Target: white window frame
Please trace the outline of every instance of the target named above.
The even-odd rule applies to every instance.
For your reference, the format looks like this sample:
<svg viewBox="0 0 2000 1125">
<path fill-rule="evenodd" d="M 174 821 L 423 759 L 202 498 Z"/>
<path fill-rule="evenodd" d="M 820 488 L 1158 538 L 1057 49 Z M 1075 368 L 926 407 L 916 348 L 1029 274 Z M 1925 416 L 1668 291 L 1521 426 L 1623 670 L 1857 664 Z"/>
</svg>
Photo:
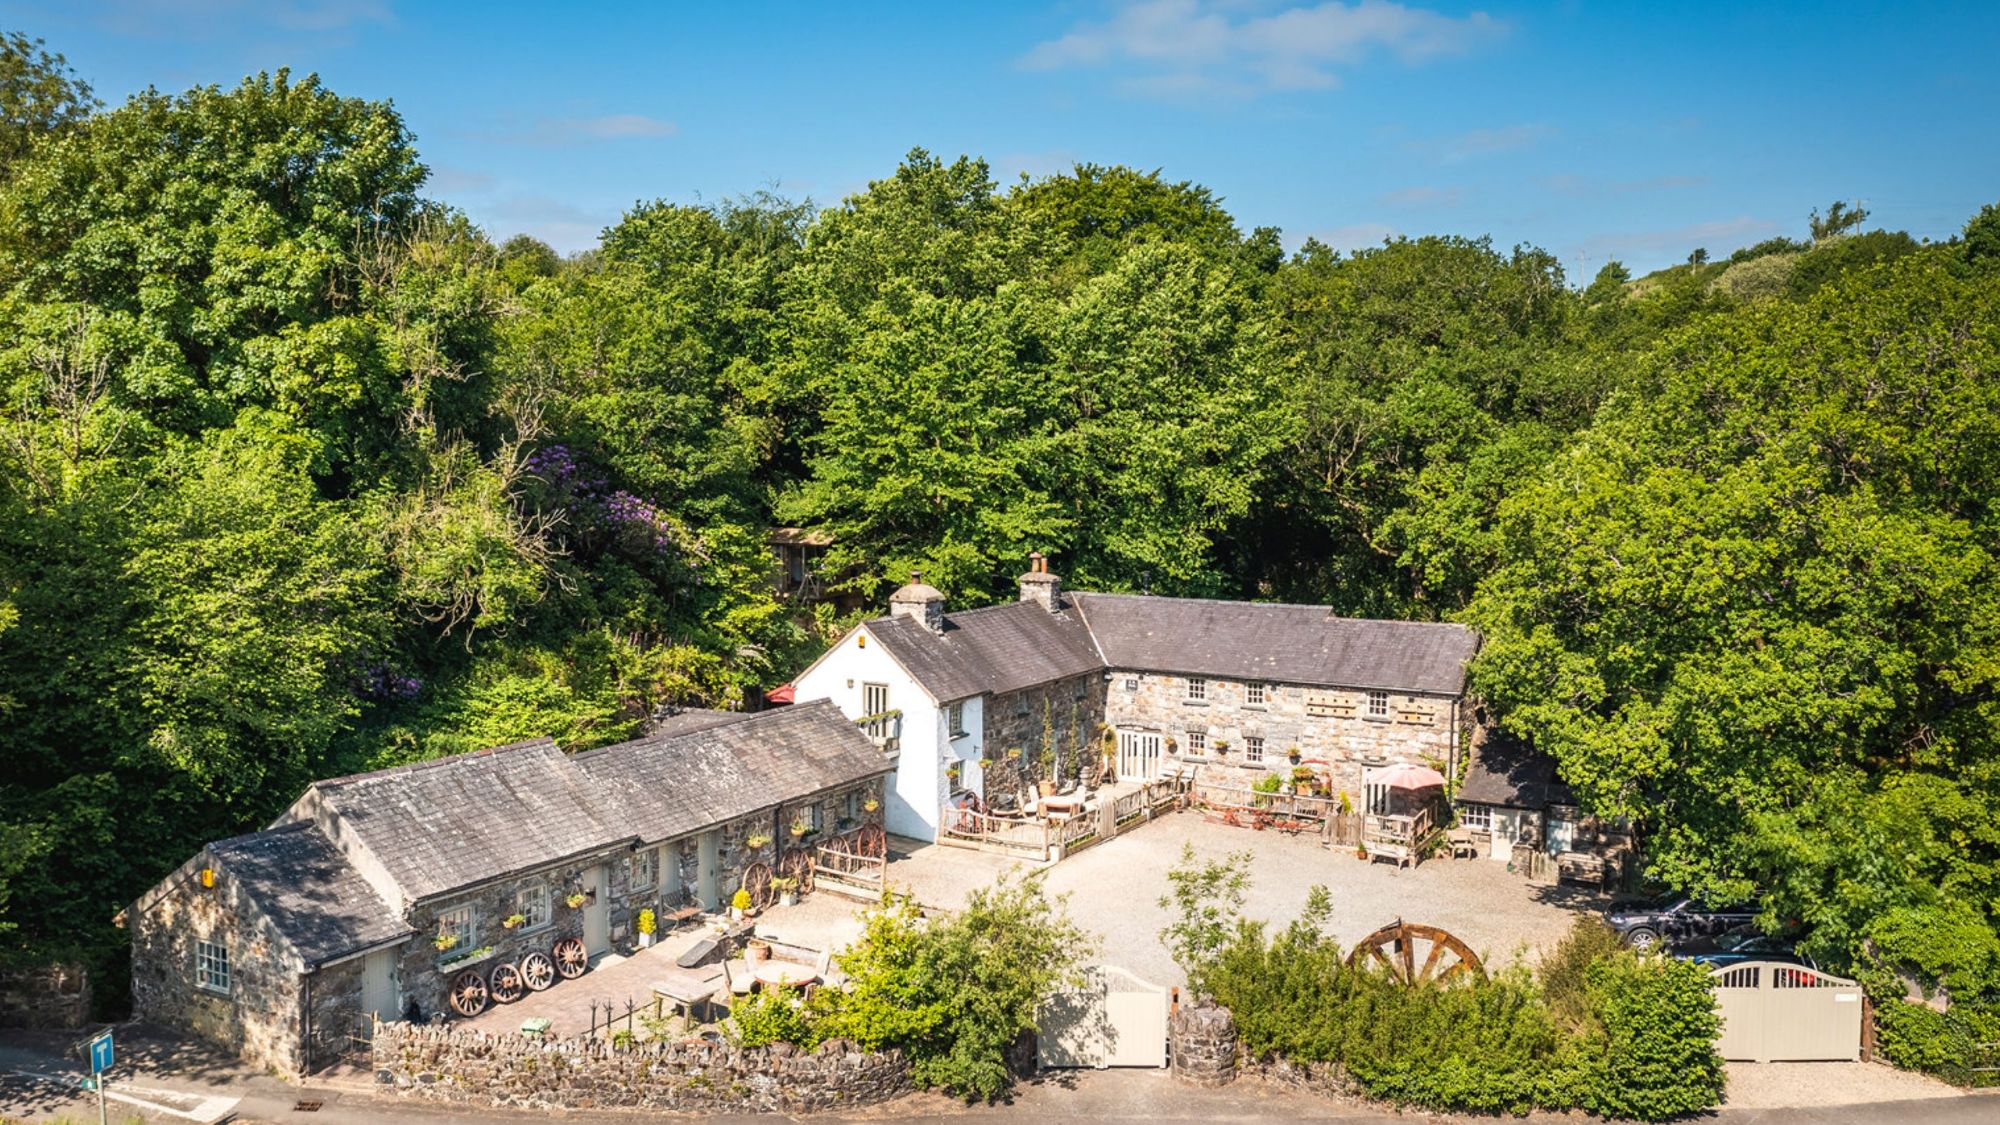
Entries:
<svg viewBox="0 0 2000 1125">
<path fill-rule="evenodd" d="M 1206 757 L 1208 753 L 1208 745 L 1207 732 L 1203 730 L 1190 730 L 1185 733 L 1186 756 L 1193 757 Z"/>
<path fill-rule="evenodd" d="M 228 948 L 225 943 L 197 939 L 195 946 L 195 983 L 201 990 L 222 995 L 231 995 L 233 985 L 232 972 Z"/>
<path fill-rule="evenodd" d="M 1493 806 L 1478 804 L 1461 804 L 1459 808 L 1459 818 L 1461 827 L 1471 830 L 1491 832 L 1493 827 Z"/>
<path fill-rule="evenodd" d="M 1372 719 L 1384 719 L 1390 716 L 1389 695 L 1388 691 L 1374 690 L 1369 690 L 1366 696 L 1366 716 Z"/>
<path fill-rule="evenodd" d="M 1208 680 L 1203 677 L 1189 677 L 1186 681 L 1186 700 L 1204 702 L 1207 698 L 1207 692 Z"/>
<path fill-rule="evenodd" d="M 1265 739 L 1260 735 L 1244 736 L 1244 756 L 1246 762 L 1262 764 L 1264 757 L 1264 747 Z"/>
<path fill-rule="evenodd" d="M 1139 685 L 1139 680 L 1136 678 L 1129 677 L 1124 680 L 1124 690 L 1128 692 L 1137 692 Z"/>
<path fill-rule="evenodd" d="M 450 949 L 441 951 L 443 956 L 454 956 L 476 948 L 477 930 L 477 910 L 473 904 L 467 904 L 442 911 L 437 914 L 437 933 L 452 933 L 457 939 Z"/>
<path fill-rule="evenodd" d="M 629 889 L 633 891 L 650 890 L 658 884 L 659 860 L 657 849 L 648 848 L 635 851 L 629 859 L 628 882 Z"/>
<path fill-rule="evenodd" d="M 1245 686 L 1246 705 L 1264 705 L 1267 701 L 1267 685 L 1261 682 L 1248 682 Z"/>
<path fill-rule="evenodd" d="M 517 894 L 517 911 L 526 918 L 520 929 L 524 932 L 542 929 L 552 925 L 554 920 L 552 891 L 547 881 L 537 881 L 524 886 Z M 463 945 L 454 947 L 454 951 L 467 947 Z"/>
<path fill-rule="evenodd" d="M 965 704 L 961 701 L 949 704 L 947 708 L 947 733 L 950 738 L 954 739 L 965 737 L 968 733 L 965 728 L 964 719 Z"/>
</svg>

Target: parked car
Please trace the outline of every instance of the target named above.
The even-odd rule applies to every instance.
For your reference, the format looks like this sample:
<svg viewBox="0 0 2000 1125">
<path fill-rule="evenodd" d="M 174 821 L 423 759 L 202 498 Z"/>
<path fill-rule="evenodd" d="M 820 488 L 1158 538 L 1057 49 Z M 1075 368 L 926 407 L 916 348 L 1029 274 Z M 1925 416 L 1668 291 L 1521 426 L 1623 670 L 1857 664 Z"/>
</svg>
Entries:
<svg viewBox="0 0 2000 1125">
<path fill-rule="evenodd" d="M 1798 965 L 1817 971 L 1819 966 L 1812 960 L 1795 952 L 1793 941 L 1782 936 L 1765 934 L 1749 927 L 1729 930 L 1711 939 L 1697 939 L 1676 944 L 1670 950 L 1674 957 L 1717 968 L 1748 961 L 1767 961 Z"/>
<path fill-rule="evenodd" d="M 1728 931 L 1746 926 L 1754 920 L 1758 912 L 1755 906 L 1741 905 L 1718 909 L 1707 907 L 1686 896 L 1671 896 L 1649 902 L 1611 908 L 1605 920 L 1635 951 L 1652 952 L 1663 945 L 1716 937 Z"/>
</svg>

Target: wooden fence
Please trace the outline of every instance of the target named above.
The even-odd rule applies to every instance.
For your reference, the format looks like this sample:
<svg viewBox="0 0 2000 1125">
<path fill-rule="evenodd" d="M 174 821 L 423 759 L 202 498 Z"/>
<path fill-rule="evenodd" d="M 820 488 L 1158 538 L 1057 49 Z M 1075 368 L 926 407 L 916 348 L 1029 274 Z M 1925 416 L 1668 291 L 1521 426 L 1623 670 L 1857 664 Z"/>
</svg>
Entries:
<svg viewBox="0 0 2000 1125">
<path fill-rule="evenodd" d="M 1294 833 L 1310 832 L 1324 836 L 1335 845 L 1358 846 L 1364 838 L 1365 818 L 1356 812 L 1342 812 L 1337 798 L 1305 794 L 1262 792 L 1250 787 L 1212 782 L 1197 782 L 1189 799 L 1210 821 L 1260 830 L 1269 829 Z"/>
<path fill-rule="evenodd" d="M 948 805 L 942 808 L 937 843 L 1006 854 L 1041 862 L 1062 858 L 1145 823 L 1157 813 L 1180 802 L 1184 788 L 1176 779 L 1150 781 L 1128 792 L 1099 797 L 1076 814 L 1059 820 L 1036 817 L 1002 816 Z"/>
</svg>

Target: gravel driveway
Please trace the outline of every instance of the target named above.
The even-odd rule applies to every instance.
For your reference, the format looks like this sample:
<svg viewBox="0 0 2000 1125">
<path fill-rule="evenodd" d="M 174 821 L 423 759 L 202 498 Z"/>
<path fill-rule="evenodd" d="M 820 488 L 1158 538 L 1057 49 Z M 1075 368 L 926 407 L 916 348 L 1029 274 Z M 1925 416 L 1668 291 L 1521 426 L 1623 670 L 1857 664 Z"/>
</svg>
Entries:
<svg viewBox="0 0 2000 1125">
<path fill-rule="evenodd" d="M 1561 940 L 1576 912 L 1600 907 L 1604 899 L 1579 887 L 1532 884 L 1488 859 L 1438 859 L 1404 870 L 1387 861 L 1363 862 L 1344 848 L 1323 848 L 1318 838 L 1214 825 L 1193 812 L 1180 812 L 1144 825 L 1047 868 L 1050 890 L 1069 894 L 1071 914 L 1102 937 L 1099 959 L 1159 984 L 1182 984 L 1182 977 L 1157 937 L 1170 918 L 1157 900 L 1167 891 L 1166 875 L 1188 843 L 1203 860 L 1242 850 L 1252 854 L 1245 915 L 1281 926 L 1302 910 L 1310 885 L 1325 884 L 1333 894 L 1334 911 L 1331 928 L 1345 945 L 1398 918 L 1440 926 L 1467 942 L 1493 968 L 1520 956 L 1532 960 L 1538 950 Z M 998 855 L 898 840 L 887 875 L 892 885 L 911 890 L 926 905 L 950 908 L 961 902 L 966 891 L 1016 864 Z"/>
</svg>

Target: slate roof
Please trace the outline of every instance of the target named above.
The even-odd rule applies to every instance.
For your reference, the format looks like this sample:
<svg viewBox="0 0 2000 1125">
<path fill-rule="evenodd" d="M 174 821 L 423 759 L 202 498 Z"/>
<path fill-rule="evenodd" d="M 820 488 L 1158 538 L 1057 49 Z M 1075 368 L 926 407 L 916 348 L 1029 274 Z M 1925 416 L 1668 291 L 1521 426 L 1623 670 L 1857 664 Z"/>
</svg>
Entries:
<svg viewBox="0 0 2000 1125">
<path fill-rule="evenodd" d="M 1560 780 L 1554 758 L 1517 737 L 1494 730 L 1475 748 L 1466 776 L 1455 799 L 1464 802 L 1534 810 L 1540 810 L 1551 804 L 1575 804 L 1575 797 L 1569 786 Z"/>
<path fill-rule="evenodd" d="M 1103 670 L 1104 664 L 1081 618 L 1071 611 L 1053 614 L 1033 602 L 1019 602 L 947 614 L 943 632 L 937 635 L 912 617 L 894 615 L 869 621 L 866 626 L 896 661 L 938 702 L 947 702 L 983 693 L 1013 691 L 1073 675 Z"/>
<path fill-rule="evenodd" d="M 647 844 L 686 834 L 792 800 L 887 773 L 893 766 L 871 740 L 828 699 L 743 716 L 737 721 L 677 735 L 659 735 L 576 754 L 571 761 L 598 791 L 615 795 L 623 827 Z"/>
<path fill-rule="evenodd" d="M 683 708 L 670 713 L 658 715 L 651 724 L 649 732 L 650 736 L 673 736 L 698 732 L 716 726 L 748 719 L 751 713 L 725 711 L 697 708 Z"/>
<path fill-rule="evenodd" d="M 1109 668 L 1325 686 L 1455 695 L 1463 691 L 1466 665 L 1478 649 L 1478 634 L 1461 625 L 1357 619 L 1335 616 L 1324 606 L 1078 592 L 1069 594 Z"/>
<path fill-rule="evenodd" d="M 213 843 L 208 849 L 225 877 L 241 890 L 310 967 L 407 937 L 413 932 L 319 831 L 308 823 L 296 823 Z"/>
<path fill-rule="evenodd" d="M 372 855 L 411 902 L 608 847 L 630 838 L 600 794 L 591 791 L 569 757 L 550 740 L 542 739 L 316 783 L 308 792 Z"/>
</svg>

